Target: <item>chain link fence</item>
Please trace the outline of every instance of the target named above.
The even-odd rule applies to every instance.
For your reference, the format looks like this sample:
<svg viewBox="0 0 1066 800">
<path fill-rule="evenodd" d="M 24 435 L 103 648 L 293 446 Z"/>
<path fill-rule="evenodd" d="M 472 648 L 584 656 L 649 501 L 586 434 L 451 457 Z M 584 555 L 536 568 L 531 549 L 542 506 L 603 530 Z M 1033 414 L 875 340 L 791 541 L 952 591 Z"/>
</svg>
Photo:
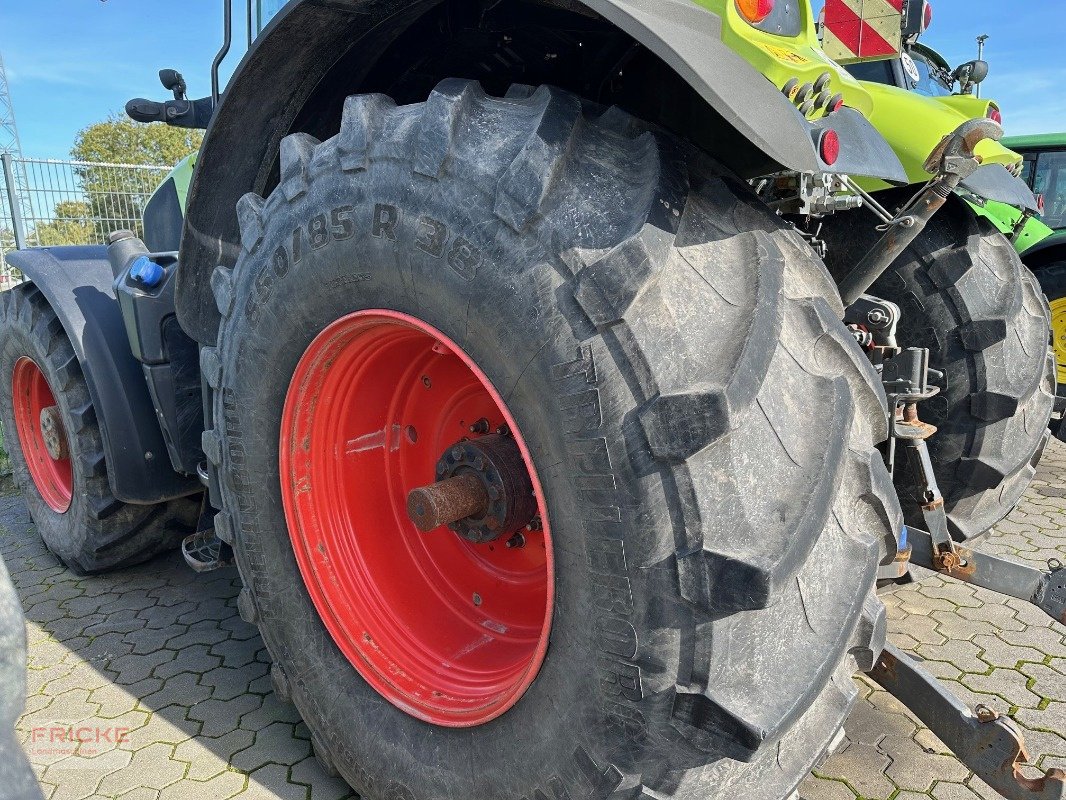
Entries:
<svg viewBox="0 0 1066 800">
<path fill-rule="evenodd" d="M 18 158 L 6 153 L 0 157 L 3 175 L 0 184 L 0 266 L 0 292 L 20 281 L 22 277 L 3 263 L 3 256 L 12 250 L 33 247 L 106 243 L 107 236 L 114 230 L 129 229 L 141 234 L 141 218 L 145 204 L 169 172 L 170 168 L 142 165 Z"/>
</svg>

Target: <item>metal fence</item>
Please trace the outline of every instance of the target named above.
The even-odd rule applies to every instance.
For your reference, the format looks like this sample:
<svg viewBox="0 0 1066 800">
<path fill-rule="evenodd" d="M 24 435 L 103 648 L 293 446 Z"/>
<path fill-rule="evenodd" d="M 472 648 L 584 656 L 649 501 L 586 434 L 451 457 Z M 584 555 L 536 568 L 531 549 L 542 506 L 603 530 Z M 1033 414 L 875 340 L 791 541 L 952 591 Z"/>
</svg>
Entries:
<svg viewBox="0 0 1066 800">
<path fill-rule="evenodd" d="M 141 234 L 141 217 L 146 202 L 168 173 L 170 168 L 157 166 L 18 158 L 6 153 L 0 156 L 3 174 L 0 183 L 0 264 L 8 251 L 30 247 L 105 243 L 109 232 L 120 229 L 129 229 Z M 0 268 L 0 291 L 22 279 L 5 265 Z"/>
</svg>

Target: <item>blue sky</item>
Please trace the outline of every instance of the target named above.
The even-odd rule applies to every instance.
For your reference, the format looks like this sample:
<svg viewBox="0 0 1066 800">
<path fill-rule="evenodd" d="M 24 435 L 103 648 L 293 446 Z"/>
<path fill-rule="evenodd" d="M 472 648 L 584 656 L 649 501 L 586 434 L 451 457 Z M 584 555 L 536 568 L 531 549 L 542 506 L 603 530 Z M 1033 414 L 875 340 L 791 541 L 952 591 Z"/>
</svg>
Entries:
<svg viewBox="0 0 1066 800">
<path fill-rule="evenodd" d="M 160 99 L 164 96 L 155 74 L 160 67 L 175 67 L 184 73 L 193 94 L 200 96 L 209 93 L 209 65 L 222 37 L 221 0 L 0 0 L 0 49 L 7 67 L 25 155 L 49 158 L 66 158 L 77 130 L 123 108 L 126 100 L 137 95 Z M 954 64 L 976 57 L 976 35 L 991 34 L 985 55 L 993 67 L 983 93 L 1002 102 L 1008 133 L 1066 132 L 1066 0 L 935 0 L 935 24 L 923 40 L 940 50 Z M 227 65 L 231 70 L 244 50 L 238 43 Z M 243 42 L 243 20 L 237 19 L 238 40 Z"/>
</svg>

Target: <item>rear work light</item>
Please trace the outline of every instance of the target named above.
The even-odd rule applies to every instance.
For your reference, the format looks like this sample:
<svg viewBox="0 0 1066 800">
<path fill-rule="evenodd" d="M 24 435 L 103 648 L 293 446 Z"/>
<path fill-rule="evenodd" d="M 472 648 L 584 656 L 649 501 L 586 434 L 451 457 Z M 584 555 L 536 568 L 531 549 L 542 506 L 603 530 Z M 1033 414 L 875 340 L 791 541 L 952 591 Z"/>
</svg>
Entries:
<svg viewBox="0 0 1066 800">
<path fill-rule="evenodd" d="M 775 0 L 736 0 L 736 5 L 738 10 L 745 20 L 752 24 L 757 24 L 762 22 L 773 12 L 775 4 Z"/>
</svg>

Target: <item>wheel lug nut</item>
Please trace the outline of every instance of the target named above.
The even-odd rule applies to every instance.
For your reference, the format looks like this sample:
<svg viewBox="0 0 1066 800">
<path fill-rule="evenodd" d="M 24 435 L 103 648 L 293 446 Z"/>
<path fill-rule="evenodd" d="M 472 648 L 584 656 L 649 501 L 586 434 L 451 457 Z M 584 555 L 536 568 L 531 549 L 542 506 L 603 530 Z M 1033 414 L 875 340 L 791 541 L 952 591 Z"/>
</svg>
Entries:
<svg viewBox="0 0 1066 800">
<path fill-rule="evenodd" d="M 488 434 L 491 428 L 489 421 L 485 418 L 481 418 L 472 425 L 471 425 L 469 429 L 471 433 L 482 434 Z"/>
<path fill-rule="evenodd" d="M 495 432 L 499 435 L 504 436 L 509 435 L 509 428 L 505 423 L 497 428 Z"/>
<path fill-rule="evenodd" d="M 516 549 L 524 547 L 526 543 L 525 536 L 520 532 L 512 536 L 506 543 L 506 547 L 510 549 Z"/>
</svg>

